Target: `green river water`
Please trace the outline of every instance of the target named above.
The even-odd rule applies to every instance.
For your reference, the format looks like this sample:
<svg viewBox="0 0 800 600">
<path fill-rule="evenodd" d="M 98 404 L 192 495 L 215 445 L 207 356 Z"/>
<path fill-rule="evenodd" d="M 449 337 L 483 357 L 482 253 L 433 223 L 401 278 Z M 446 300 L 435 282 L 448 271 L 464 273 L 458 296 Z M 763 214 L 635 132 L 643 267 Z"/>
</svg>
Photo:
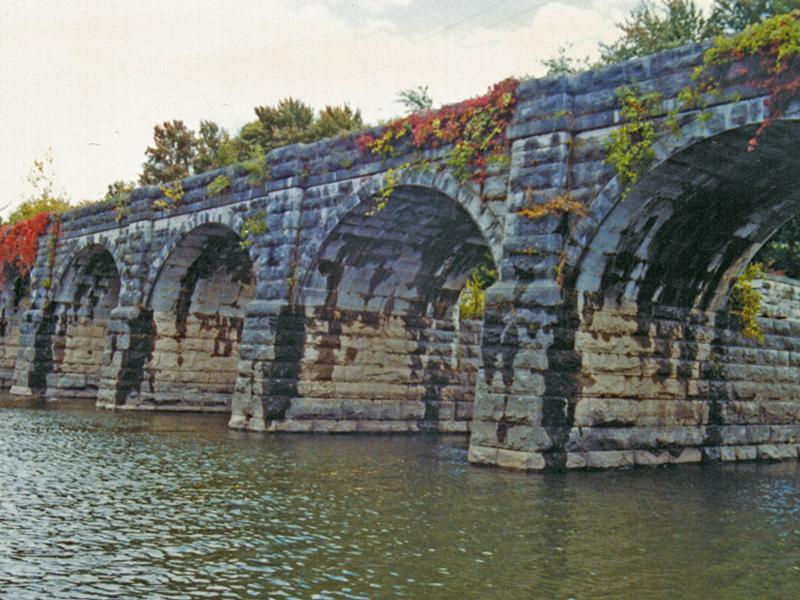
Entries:
<svg viewBox="0 0 800 600">
<path fill-rule="evenodd" d="M 229 431 L 224 416 L 112 413 L 86 408 L 0 407 L 0 598 L 536 598 L 559 599 L 648 598 L 800 599 L 800 468 L 799 463 L 702 465 L 637 469 L 625 471 L 525 474 L 468 466 L 465 437 L 428 435 L 387 436 L 261 435 Z"/>
</svg>

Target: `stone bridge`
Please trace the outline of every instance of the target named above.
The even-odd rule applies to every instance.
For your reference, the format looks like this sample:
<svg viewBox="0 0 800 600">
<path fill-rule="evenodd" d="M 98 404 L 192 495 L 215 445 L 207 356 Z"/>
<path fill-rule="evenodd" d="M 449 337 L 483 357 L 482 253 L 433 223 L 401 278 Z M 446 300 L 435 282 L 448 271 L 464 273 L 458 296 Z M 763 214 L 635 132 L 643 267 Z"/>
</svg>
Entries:
<svg viewBox="0 0 800 600">
<path fill-rule="evenodd" d="M 238 167 L 185 178 L 181 203 L 160 210 L 163 191 L 152 186 L 135 190 L 125 213 L 100 204 L 63 214 L 59 235 L 41 236 L 36 264 L 27 280 L 5 281 L 2 327 L 2 382 L 15 393 L 55 399 L 84 397 L 107 409 L 229 412 L 231 428 L 294 432 L 470 432 L 470 461 L 521 469 L 605 467 L 638 464 L 797 457 L 800 438 L 800 323 L 792 303 L 771 306 L 760 318 L 763 344 L 744 337 L 727 304 L 732 283 L 762 244 L 800 208 L 796 179 L 800 169 L 800 104 L 796 103 L 761 136 L 758 150 L 748 153 L 748 140 L 768 116 L 761 92 L 737 85 L 712 102 L 703 120 L 690 111 L 680 114 L 677 130 L 658 134 L 655 162 L 629 193 L 605 159 L 604 142 L 621 120 L 616 88 L 632 84 L 661 93 L 666 111 L 702 59 L 702 46 L 692 46 L 578 76 L 525 81 L 517 88 L 513 119 L 508 129 L 511 165 L 495 165 L 481 185 L 458 179 L 445 164 L 446 148 L 426 151 L 430 168 L 397 170 L 405 156 L 382 160 L 359 147 L 356 135 L 283 148 L 268 155 L 269 179 L 258 181 Z M 484 321 L 459 320 L 456 302 L 469 274 L 487 255 L 497 268 L 500 279 L 487 290 Z M 587 214 L 553 213 L 534 220 L 518 211 L 547 203 L 566 190 L 588 207 Z M 790 281 L 766 281 L 772 298 L 797 296 Z M 231 188 L 213 196 L 207 186 L 222 174 L 230 178 Z M 395 189 L 385 209 L 375 212 L 375 198 L 389 184 Z M 268 230 L 240 242 L 253 220 L 266 222 Z"/>
</svg>

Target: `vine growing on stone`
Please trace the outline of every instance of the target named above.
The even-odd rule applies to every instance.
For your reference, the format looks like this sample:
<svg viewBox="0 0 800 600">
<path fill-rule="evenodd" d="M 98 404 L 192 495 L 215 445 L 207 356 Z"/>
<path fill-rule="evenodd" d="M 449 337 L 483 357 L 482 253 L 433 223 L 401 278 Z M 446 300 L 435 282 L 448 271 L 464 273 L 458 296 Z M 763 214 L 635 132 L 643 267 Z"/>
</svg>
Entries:
<svg viewBox="0 0 800 600">
<path fill-rule="evenodd" d="M 760 263 L 755 263 L 747 266 L 745 270 L 735 281 L 731 295 L 732 308 L 731 312 L 739 317 L 741 323 L 743 336 L 754 339 L 761 344 L 764 340 L 764 334 L 757 320 L 758 316 L 761 312 L 761 295 L 758 290 L 754 288 L 753 281 L 764 276 Z"/>
<path fill-rule="evenodd" d="M 658 92 L 642 93 L 634 86 L 622 86 L 615 91 L 621 104 L 620 113 L 622 124 L 611 132 L 605 146 L 606 154 L 605 162 L 614 167 L 623 187 L 622 198 L 627 196 L 641 176 L 653 162 L 655 158 L 653 147 L 657 134 L 657 128 L 653 120 L 662 98 Z"/>
<path fill-rule="evenodd" d="M 717 96 L 721 93 L 716 76 L 735 62 L 739 63 L 729 71 L 733 85 L 743 85 L 765 93 L 764 103 L 769 109 L 769 114 L 748 142 L 748 150 L 752 152 L 757 146 L 759 137 L 763 131 L 782 116 L 791 101 L 796 99 L 800 88 L 800 73 L 798 66 L 800 55 L 800 9 L 776 16 L 748 27 L 736 35 L 718 37 L 704 55 L 703 65 L 696 68 L 693 74 L 694 85 L 682 92 L 682 99 L 686 105 L 704 103 L 704 95 Z"/>
<path fill-rule="evenodd" d="M 379 136 L 367 134 L 357 138 L 359 149 L 387 160 L 401 153 L 401 146 L 408 145 L 419 151 L 450 147 L 444 161 L 456 178 L 463 182 L 470 181 L 482 185 L 488 176 L 491 163 L 508 164 L 507 156 L 509 149 L 506 131 L 512 117 L 518 80 L 510 78 L 493 85 L 487 94 L 456 104 L 445 106 L 437 110 L 423 110 L 395 120 L 387 124 Z"/>
<path fill-rule="evenodd" d="M 459 320 L 482 319 L 485 309 L 485 290 L 497 280 L 498 274 L 490 255 L 487 253 L 482 262 L 475 267 L 470 273 L 458 299 L 459 313 Z"/>
<path fill-rule="evenodd" d="M 14 271 L 19 276 L 24 276 L 31 270 L 35 262 L 38 246 L 38 238 L 46 232 L 50 216 L 50 212 L 42 212 L 30 218 L 12 225 L 5 225 L 0 227 L 0 263 L 2 267 L 0 271 L 0 283 L 4 280 L 7 273 Z"/>
<path fill-rule="evenodd" d="M 605 148 L 607 153 L 606 162 L 613 165 L 624 187 L 622 198 L 626 196 L 655 158 L 653 143 L 667 125 L 674 133 L 678 133 L 677 114 L 682 111 L 706 107 L 709 101 L 722 95 L 719 77 L 725 74 L 727 86 L 733 88 L 744 86 L 765 93 L 764 103 L 769 109 L 769 114 L 748 141 L 747 151 L 755 151 L 761 133 L 782 116 L 792 100 L 796 100 L 800 89 L 800 9 L 752 25 L 732 36 L 719 36 L 704 54 L 703 63 L 694 70 L 691 84 L 679 92 L 674 109 L 660 122 L 655 119 L 662 99 L 658 93 L 640 94 L 635 87 L 621 87 L 616 91 L 621 103 L 622 125 L 611 132 Z M 710 116 L 709 112 L 701 112 L 695 117 L 702 120 Z M 735 91 L 729 99 L 736 100 L 740 95 Z"/>
<path fill-rule="evenodd" d="M 254 241 L 257 237 L 266 233 L 269 229 L 267 222 L 267 215 L 265 211 L 261 210 L 254 215 L 245 219 L 240 229 L 239 234 L 241 239 L 240 246 L 245 249 L 253 245 Z"/>
<path fill-rule="evenodd" d="M 217 196 L 227 191 L 231 188 L 231 179 L 225 175 L 219 175 L 209 183 L 206 189 L 209 196 Z"/>
</svg>

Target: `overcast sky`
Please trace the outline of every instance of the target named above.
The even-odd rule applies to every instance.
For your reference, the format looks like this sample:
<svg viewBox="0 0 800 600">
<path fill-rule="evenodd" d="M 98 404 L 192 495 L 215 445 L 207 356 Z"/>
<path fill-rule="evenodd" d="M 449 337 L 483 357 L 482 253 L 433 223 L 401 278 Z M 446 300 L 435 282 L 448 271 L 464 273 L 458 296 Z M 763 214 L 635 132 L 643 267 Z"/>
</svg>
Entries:
<svg viewBox="0 0 800 600">
<path fill-rule="evenodd" d="M 571 43 L 573 54 L 596 56 L 598 42 L 617 38 L 616 24 L 638 3 L 633 0 L 238 0 L 0 0 L 0 135 L 3 150 L 0 165 L 0 206 L 18 204 L 28 192 L 24 180 L 33 162 L 51 148 L 59 184 L 71 201 L 101 197 L 110 181 L 137 178 L 154 124 L 180 118 L 195 130 L 201 119 L 213 119 L 233 133 L 254 115 L 252 109 L 292 95 L 319 109 L 326 104 L 350 103 L 370 124 L 398 115 L 403 109 L 396 101 L 397 91 L 427 84 L 436 104 L 456 101 L 483 93 L 489 85 L 506 77 L 543 74 L 542 59 L 555 55 L 560 44 Z"/>
</svg>

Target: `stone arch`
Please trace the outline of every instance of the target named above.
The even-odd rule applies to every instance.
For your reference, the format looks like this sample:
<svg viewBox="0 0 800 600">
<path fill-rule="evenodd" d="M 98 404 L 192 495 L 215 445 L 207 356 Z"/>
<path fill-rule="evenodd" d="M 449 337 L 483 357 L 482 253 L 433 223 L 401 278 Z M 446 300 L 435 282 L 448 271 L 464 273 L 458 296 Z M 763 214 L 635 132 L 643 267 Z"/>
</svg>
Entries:
<svg viewBox="0 0 800 600">
<path fill-rule="evenodd" d="M 635 209 L 629 205 L 647 201 L 659 193 L 659 181 L 649 176 L 670 167 L 670 161 L 702 143 L 714 139 L 723 134 L 739 131 L 753 132 L 767 118 L 768 109 L 764 106 L 763 97 L 713 106 L 707 109 L 708 119 L 691 118 L 680 127 L 678 133 L 666 132 L 661 134 L 653 147 L 656 155 L 654 164 L 636 185 L 626 198 L 623 193 L 624 187 L 619 177 L 614 176 L 595 197 L 590 204 L 588 215 L 579 221 L 570 233 L 565 249 L 566 267 L 572 271 L 572 278 L 580 288 L 597 288 L 596 265 L 586 263 L 595 263 L 599 257 L 586 259 L 593 251 L 593 241 L 605 236 L 609 227 L 617 228 L 627 220 Z M 778 123 L 800 119 L 800 110 L 795 108 L 793 112 L 787 113 Z"/>
<path fill-rule="evenodd" d="M 52 272 L 50 287 L 47 291 L 47 297 L 53 299 L 65 285 L 67 278 L 74 267 L 77 259 L 87 252 L 104 251 L 112 258 L 119 277 L 121 290 L 125 288 L 124 270 L 120 267 L 125 263 L 119 255 L 116 247 L 105 238 L 96 239 L 95 236 L 87 236 L 72 240 L 65 240 L 59 241 L 59 249 L 64 243 L 70 257 L 60 265 L 58 260 Z"/>
<path fill-rule="evenodd" d="M 798 409 L 785 401 L 800 395 L 796 369 L 782 362 L 781 353 L 790 342 L 787 324 L 765 322 L 767 338 L 762 346 L 743 336 L 738 319 L 723 311 L 732 282 L 760 247 L 800 208 L 800 192 L 796 184 L 800 158 L 792 149 L 800 132 L 800 121 L 793 118 L 776 121 L 760 136 L 758 149 L 748 153 L 748 142 L 759 122 L 740 125 L 729 119 L 704 136 L 696 135 L 646 173 L 625 199 L 597 199 L 587 220 L 597 229 L 586 237 L 578 228 L 571 242 L 573 270 L 566 283 L 567 298 L 576 300 L 568 308 L 577 328 L 572 342 L 580 369 L 575 386 L 575 400 L 566 423 L 572 428 L 565 446 L 575 467 L 591 453 L 625 448 L 637 462 L 672 462 L 719 458 L 722 451 L 738 458 L 740 450 L 726 447 L 750 443 L 785 443 L 783 437 L 756 436 L 757 426 L 787 423 L 787 416 L 773 417 L 776 410 L 795 415 Z M 612 183 L 605 193 L 617 194 L 619 185 Z"/>
<path fill-rule="evenodd" d="M 375 206 L 374 195 L 382 186 L 381 176 L 365 182 L 360 189 L 335 207 L 316 252 L 299 271 L 295 302 L 277 322 L 275 355 L 282 360 L 268 392 L 274 410 L 266 417 L 272 429 L 362 431 L 468 431 L 480 362 L 481 321 L 458 319 L 457 300 L 471 271 L 484 261 L 494 266 L 500 257 L 502 231 L 485 205 L 469 188 L 457 184 L 449 175 L 414 173 L 402 177 L 383 211 L 368 214 Z"/>
<path fill-rule="evenodd" d="M 50 302 L 43 308 L 43 317 L 36 330 L 34 367 L 29 374 L 29 386 L 31 390 L 50 399 L 96 399 L 106 352 L 106 332 L 111 313 L 118 303 L 121 289 L 121 281 L 116 259 L 104 245 L 87 241 L 80 245 L 70 261 L 61 269 L 59 278 L 52 280 Z"/>
<path fill-rule="evenodd" d="M 153 283 L 147 297 L 144 318 L 149 319 L 150 351 L 141 368 L 143 380 L 138 392 L 128 396 L 126 406 L 168 410 L 229 412 L 238 368 L 239 351 L 246 307 L 255 294 L 255 276 L 253 262 L 235 230 L 217 220 L 209 219 L 185 232 L 162 260 L 155 261 Z"/>
<path fill-rule="evenodd" d="M 568 259 L 574 267 L 573 282 L 579 292 L 614 294 L 619 301 L 676 303 L 688 308 L 715 310 L 723 307 L 732 281 L 767 240 L 796 213 L 800 202 L 790 173 L 799 166 L 791 151 L 792 140 L 800 130 L 800 121 L 782 118 L 762 133 L 760 146 L 753 152 L 747 152 L 747 141 L 757 127 L 757 123 L 737 127 L 731 126 L 701 140 L 687 136 L 694 141 L 662 160 L 644 175 L 627 197 L 609 203 L 602 194 L 591 206 L 592 213 L 579 225 L 570 241 Z M 618 190 L 618 182 L 612 182 L 603 194 Z M 669 289 L 672 280 L 682 286 L 682 290 Z M 588 226 L 593 226 L 592 235 L 585 235 Z M 646 258 L 660 253 L 655 261 Z"/>
<path fill-rule="evenodd" d="M 145 287 L 147 299 L 151 296 L 155 282 L 167 260 L 178 246 L 191 231 L 204 225 L 216 224 L 227 228 L 235 233 L 241 231 L 244 221 L 239 215 L 230 210 L 216 210 L 206 212 L 187 215 L 170 220 L 170 227 L 178 226 L 169 231 L 169 235 L 162 242 L 161 248 L 153 254 L 153 261 L 149 269 Z M 255 265 L 258 257 L 256 253 L 251 250 L 250 257 Z"/>
<path fill-rule="evenodd" d="M 409 169 L 395 175 L 397 189 L 417 189 L 423 193 L 428 192 L 437 193 L 449 198 L 467 213 L 487 242 L 495 264 L 500 264 L 502 258 L 503 218 L 493 213 L 489 203 L 482 200 L 479 194 L 470 183 L 461 182 L 446 170 L 434 172 L 426 170 Z M 387 173 L 383 172 L 370 177 L 362 178 L 356 190 L 336 203 L 326 215 L 319 228 L 321 232 L 320 239 L 327 239 L 347 215 L 357 210 L 367 211 L 374 207 L 376 195 L 387 186 Z M 305 281 L 317 257 L 314 251 L 302 253 L 298 266 L 297 281 Z"/>
</svg>

